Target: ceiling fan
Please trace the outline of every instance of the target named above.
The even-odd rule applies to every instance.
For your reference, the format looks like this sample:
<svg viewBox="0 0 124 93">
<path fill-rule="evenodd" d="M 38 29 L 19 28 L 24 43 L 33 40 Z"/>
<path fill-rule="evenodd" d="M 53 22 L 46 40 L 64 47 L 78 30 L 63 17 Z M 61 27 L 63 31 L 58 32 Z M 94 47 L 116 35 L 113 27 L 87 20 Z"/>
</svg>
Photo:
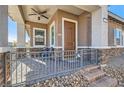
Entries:
<svg viewBox="0 0 124 93">
<path fill-rule="evenodd" d="M 48 17 L 43 14 L 46 14 L 47 12 L 47 10 L 45 10 L 41 12 L 36 10 L 32 8 L 30 9 L 35 12 L 27 15 L 30 15 L 28 16 L 38 15 L 38 19 L 39 21 L 41 17 L 44 17 L 46 19 L 50 19 Z"/>
</svg>

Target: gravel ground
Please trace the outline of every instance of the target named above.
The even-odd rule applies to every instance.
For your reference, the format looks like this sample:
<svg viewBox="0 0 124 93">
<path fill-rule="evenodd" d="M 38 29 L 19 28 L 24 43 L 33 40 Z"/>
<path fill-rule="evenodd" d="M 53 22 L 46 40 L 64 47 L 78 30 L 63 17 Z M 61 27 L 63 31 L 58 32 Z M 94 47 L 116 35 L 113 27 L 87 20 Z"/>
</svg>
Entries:
<svg viewBox="0 0 124 93">
<path fill-rule="evenodd" d="M 117 79 L 118 81 L 118 86 L 123 87 L 124 87 L 124 54 L 122 55 L 117 57 L 113 57 L 109 59 L 109 62 L 106 67 L 103 68 L 103 69 L 107 74 L 108 75 Z"/>
<path fill-rule="evenodd" d="M 124 87 L 124 54 L 121 55 L 116 57 L 113 57 L 109 59 L 109 63 L 107 65 L 109 66 L 107 66 L 105 71 L 111 76 L 117 78 L 119 85 L 120 86 Z"/>
<path fill-rule="evenodd" d="M 106 72 L 107 75 L 117 79 L 118 81 L 118 86 L 120 87 L 124 87 L 124 68 L 117 67 L 111 66 L 107 66 L 102 69 Z"/>
<path fill-rule="evenodd" d="M 82 73 L 84 73 L 82 71 L 84 70 L 80 70 L 80 71 L 74 73 L 74 74 L 63 76 L 58 77 L 49 79 L 38 83 L 31 86 L 34 87 L 87 87 L 89 85 L 88 81 L 84 80 Z"/>
</svg>

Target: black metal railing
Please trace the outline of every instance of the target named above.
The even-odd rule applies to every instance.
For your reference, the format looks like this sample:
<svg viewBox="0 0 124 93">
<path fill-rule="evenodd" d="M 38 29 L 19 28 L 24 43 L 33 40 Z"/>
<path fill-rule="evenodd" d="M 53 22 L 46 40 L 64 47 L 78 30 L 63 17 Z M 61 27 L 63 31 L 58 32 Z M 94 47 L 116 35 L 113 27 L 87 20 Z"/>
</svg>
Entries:
<svg viewBox="0 0 124 93">
<path fill-rule="evenodd" d="M 49 51 L 42 51 L 38 52 L 26 51 L 20 52 L 22 51 L 16 52 L 18 51 L 12 52 L 10 52 L 6 54 L 6 64 L 7 68 L 6 69 L 7 77 L 6 81 L 7 79 L 6 85 L 9 86 L 13 86 L 28 85 L 32 83 L 54 77 L 61 75 L 67 74 L 69 73 L 73 73 L 73 72 L 82 68 L 87 65 L 96 64 L 98 64 L 98 54 L 96 49 L 83 49 L 81 50 L 76 50 L 78 51 L 73 50 L 69 50 L 63 51 L 60 50 L 56 51 L 55 50 Z"/>
</svg>

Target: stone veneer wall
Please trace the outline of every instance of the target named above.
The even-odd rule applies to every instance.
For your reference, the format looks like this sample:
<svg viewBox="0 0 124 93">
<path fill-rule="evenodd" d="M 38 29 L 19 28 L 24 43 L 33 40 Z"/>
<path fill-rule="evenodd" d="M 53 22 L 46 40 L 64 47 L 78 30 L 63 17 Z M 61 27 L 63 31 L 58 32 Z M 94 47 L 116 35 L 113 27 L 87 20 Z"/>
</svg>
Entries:
<svg viewBox="0 0 124 93">
<path fill-rule="evenodd" d="M 5 65 L 4 60 L 4 53 L 0 53 L 0 86 L 3 86 L 5 78 L 4 80 L 4 77 L 5 76 L 4 69 Z"/>
<path fill-rule="evenodd" d="M 107 48 L 105 49 L 98 49 L 99 62 L 102 64 L 103 64 L 107 63 L 109 58 L 112 57 L 122 55 L 124 52 L 124 48 Z"/>
</svg>

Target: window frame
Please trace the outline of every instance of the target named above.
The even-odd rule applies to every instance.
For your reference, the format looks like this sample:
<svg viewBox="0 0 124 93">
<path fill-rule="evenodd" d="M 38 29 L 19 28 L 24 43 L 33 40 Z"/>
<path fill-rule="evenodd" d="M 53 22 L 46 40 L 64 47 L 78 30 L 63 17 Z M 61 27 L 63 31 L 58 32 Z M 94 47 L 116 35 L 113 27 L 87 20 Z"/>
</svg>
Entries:
<svg viewBox="0 0 124 93">
<path fill-rule="evenodd" d="M 123 45 L 122 41 L 123 42 L 122 38 L 123 40 L 122 36 L 123 38 L 122 30 L 119 28 L 115 28 L 114 31 L 114 45 L 116 46 L 122 46 Z M 116 36 L 116 32 L 119 31 L 120 33 L 120 44 L 118 45 L 117 43 Z"/>
<path fill-rule="evenodd" d="M 33 28 L 33 47 L 45 47 L 46 45 L 46 29 L 40 28 Z M 38 30 L 44 31 L 44 41 L 45 39 L 44 44 L 45 45 L 36 45 L 35 42 L 35 31 Z"/>
<path fill-rule="evenodd" d="M 54 47 L 53 48 L 55 47 L 55 43 L 56 39 L 55 41 L 56 34 L 55 21 L 53 21 L 50 26 L 50 47 Z M 52 27 L 54 27 L 54 44 L 52 46 L 52 39 L 51 41 L 52 36 L 51 38 L 52 32 Z"/>
</svg>

